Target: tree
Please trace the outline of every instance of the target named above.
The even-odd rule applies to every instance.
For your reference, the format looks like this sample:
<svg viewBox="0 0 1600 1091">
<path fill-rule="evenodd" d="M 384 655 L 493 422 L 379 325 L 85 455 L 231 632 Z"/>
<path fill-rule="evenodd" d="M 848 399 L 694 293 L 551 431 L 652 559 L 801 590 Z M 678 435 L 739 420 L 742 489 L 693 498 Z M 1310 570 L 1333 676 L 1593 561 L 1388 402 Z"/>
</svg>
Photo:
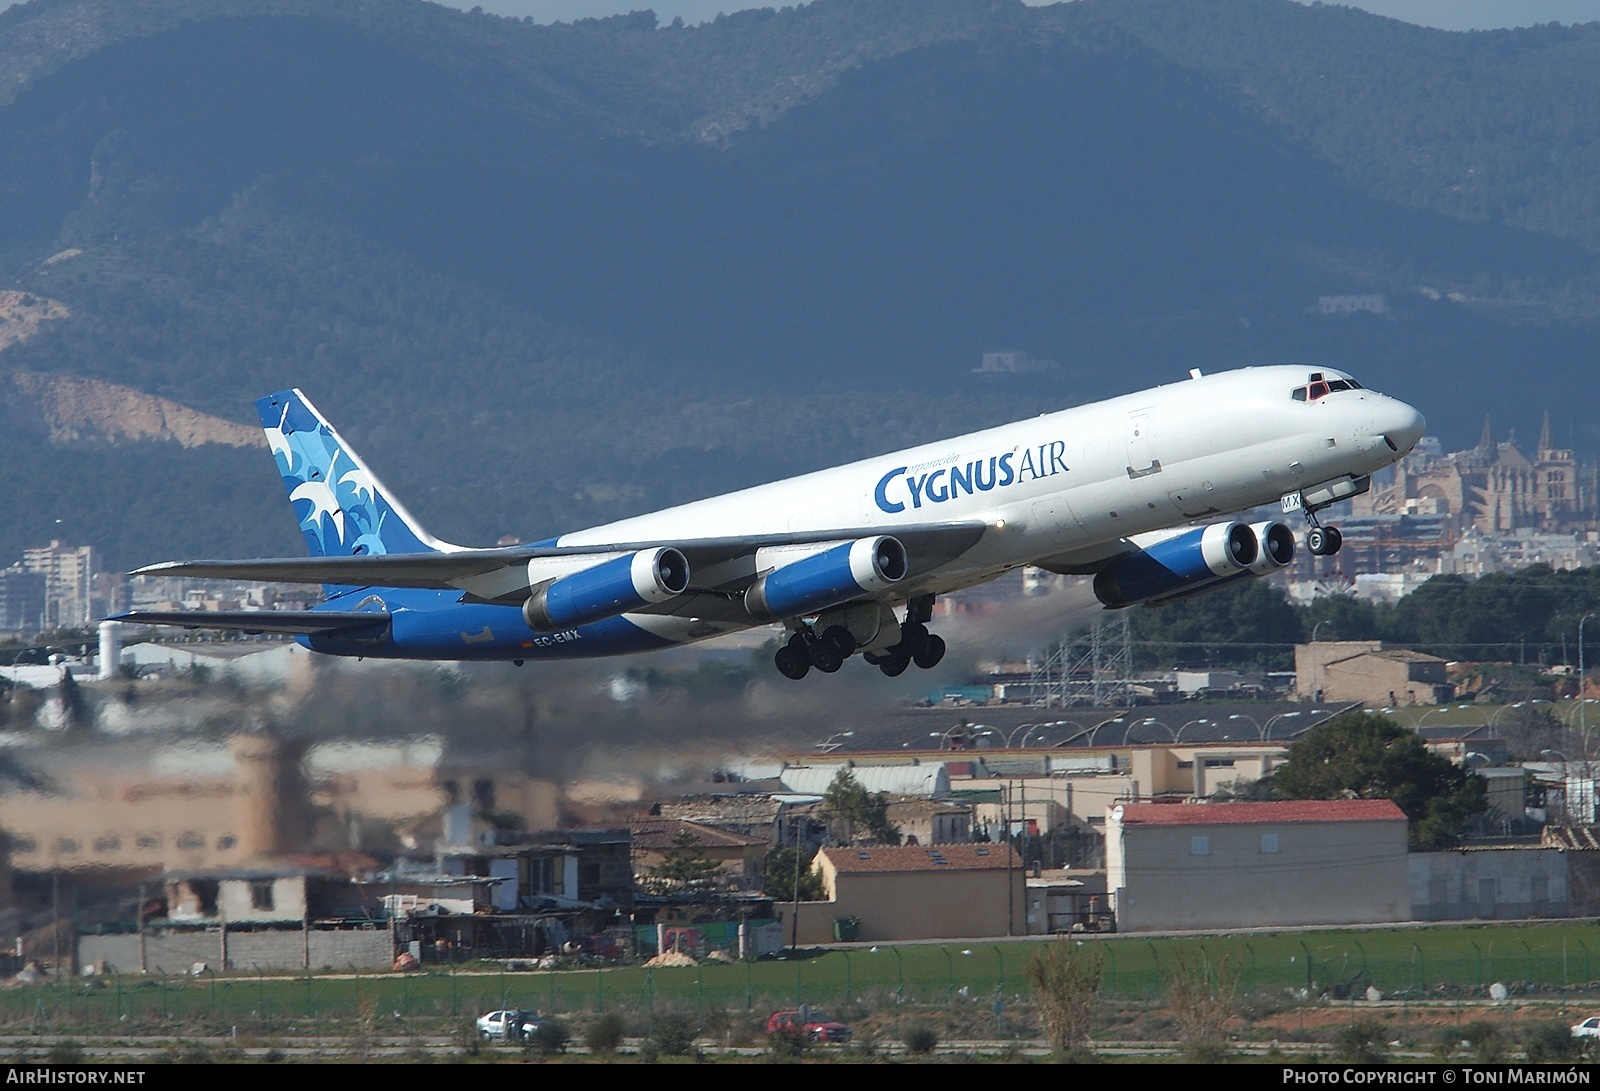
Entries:
<svg viewBox="0 0 1600 1091">
<path fill-rule="evenodd" d="M 1310 635 L 1319 634 L 1322 640 L 1371 640 L 1380 638 L 1379 620 L 1380 606 L 1372 601 L 1357 599 L 1352 595 L 1330 594 L 1317 596 L 1306 606 L 1298 608 L 1301 618 L 1303 632 L 1302 641 L 1309 640 Z"/>
<path fill-rule="evenodd" d="M 1134 611 L 1130 619 L 1140 661 L 1151 665 L 1175 662 L 1205 662 L 1220 666 L 1250 664 L 1271 668 L 1288 666 L 1290 647 L 1301 639 L 1300 618 L 1280 589 L 1263 581 L 1248 581 L 1236 587 L 1164 605 L 1161 609 Z"/>
<path fill-rule="evenodd" d="M 719 889 L 724 881 L 721 865 L 706 854 L 700 840 L 689 830 L 680 830 L 674 837 L 658 865 L 653 868 L 644 886 L 652 893 L 704 893 Z"/>
<path fill-rule="evenodd" d="M 830 825 L 842 828 L 841 841 L 851 843 L 864 834 L 886 845 L 898 845 L 902 841 L 899 829 L 889 822 L 887 815 L 888 798 L 885 793 L 869 793 L 847 768 L 841 768 L 823 796 L 822 812 Z"/>
<path fill-rule="evenodd" d="M 1279 799 L 1390 799 L 1407 814 L 1411 849 L 1441 849 L 1457 844 L 1468 822 L 1487 810 L 1486 786 L 1483 779 L 1428 751 L 1419 735 L 1378 714 L 1348 712 L 1313 730 L 1290 748 L 1287 760 L 1271 777 L 1273 792 Z"/>
<path fill-rule="evenodd" d="M 1275 798 L 1270 775 L 1257 780 L 1242 780 L 1226 783 L 1219 786 L 1212 792 L 1211 799 L 1216 802 L 1256 802 L 1269 801 Z"/>
<path fill-rule="evenodd" d="M 796 900 L 795 894 L 797 866 L 799 870 L 799 901 L 821 901 L 824 893 L 821 876 L 810 868 L 814 854 L 802 853 L 797 865 L 796 856 L 798 850 L 789 846 L 779 846 L 772 849 L 765 858 L 763 873 L 763 890 L 770 896 L 779 901 L 788 902 Z"/>
</svg>

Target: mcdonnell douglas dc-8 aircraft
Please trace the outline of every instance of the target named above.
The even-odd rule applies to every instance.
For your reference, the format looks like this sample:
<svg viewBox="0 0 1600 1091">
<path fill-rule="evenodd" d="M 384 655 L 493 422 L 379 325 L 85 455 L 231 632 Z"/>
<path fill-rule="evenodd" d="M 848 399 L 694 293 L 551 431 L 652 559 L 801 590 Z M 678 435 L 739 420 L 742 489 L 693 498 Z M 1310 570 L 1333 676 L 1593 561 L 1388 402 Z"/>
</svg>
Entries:
<svg viewBox="0 0 1600 1091">
<path fill-rule="evenodd" d="M 140 569 L 143 574 L 321 583 L 326 599 L 309 610 L 214 613 L 131 612 L 116 621 L 293 634 L 308 648 L 335 655 L 426 660 L 523 660 L 605 656 L 673 646 L 777 622 L 791 634 L 774 656 L 778 671 L 792 679 L 834 671 L 855 653 L 890 677 L 939 663 L 946 645 L 928 629 L 935 597 L 987 581 L 1021 565 L 1092 577 L 1095 594 L 1107 608 L 1164 603 L 1279 569 L 1291 561 L 1297 537 L 1282 521 L 1242 522 L 1225 516 L 1270 502 L 1305 515 L 1305 546 L 1315 555 L 1337 552 L 1340 533 L 1317 522 L 1316 511 L 1367 490 L 1371 473 L 1400 459 L 1424 433 L 1424 417 L 1410 405 L 1364 388 L 1346 373 L 1285 365 L 1249 368 L 1189 380 L 584 530 L 529 545 L 474 550 L 428 535 L 298 390 L 274 394 L 256 403 L 311 558 L 171 562 Z"/>
</svg>

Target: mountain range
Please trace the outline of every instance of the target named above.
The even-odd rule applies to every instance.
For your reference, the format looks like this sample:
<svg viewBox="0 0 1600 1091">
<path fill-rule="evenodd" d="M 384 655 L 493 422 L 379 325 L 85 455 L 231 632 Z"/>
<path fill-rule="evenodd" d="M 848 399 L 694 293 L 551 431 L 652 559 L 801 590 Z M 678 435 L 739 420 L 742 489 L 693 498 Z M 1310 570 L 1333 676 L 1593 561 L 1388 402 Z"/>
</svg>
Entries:
<svg viewBox="0 0 1600 1091">
<path fill-rule="evenodd" d="M 33 0 L 0 13 L 0 423 L 0 475 L 12 496 L 0 561 L 50 537 L 93 543 L 118 567 L 173 557 L 298 553 L 271 461 L 249 447 L 183 444 L 156 429 L 40 425 L 38 389 L 116 390 L 246 425 L 255 396 L 299 385 L 436 534 L 472 544 L 546 534 L 1213 369 L 1294 359 L 1335 366 L 1423 408 L 1449 447 L 1474 443 L 1485 419 L 1530 436 L 1547 409 L 1560 442 L 1595 454 L 1600 432 L 1587 403 L 1600 305 L 1600 24 L 1457 34 L 1291 0 L 1088 0 L 1037 9 L 1009 0 L 832 0 L 663 27 L 648 13 L 549 26 L 407 0 Z M 1049 364 L 1015 373 L 978 372 L 984 354 L 1006 349 Z"/>
</svg>

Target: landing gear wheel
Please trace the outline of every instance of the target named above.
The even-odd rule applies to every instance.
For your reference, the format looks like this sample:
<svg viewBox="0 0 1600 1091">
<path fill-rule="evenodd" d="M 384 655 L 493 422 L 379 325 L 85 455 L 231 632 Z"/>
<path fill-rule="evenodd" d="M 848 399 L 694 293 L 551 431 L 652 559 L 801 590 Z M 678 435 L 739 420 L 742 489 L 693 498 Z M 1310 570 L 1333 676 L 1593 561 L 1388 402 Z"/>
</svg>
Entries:
<svg viewBox="0 0 1600 1091">
<path fill-rule="evenodd" d="M 863 659 L 869 664 L 873 666 L 878 666 L 886 662 L 893 657 L 887 654 L 882 654 L 875 652 L 867 651 L 862 653 Z"/>
<path fill-rule="evenodd" d="M 935 634 L 929 634 L 919 645 L 913 656 L 914 661 L 920 669 L 930 669 L 936 666 L 944 657 L 946 650 L 946 645 L 942 638 Z"/>
<path fill-rule="evenodd" d="M 811 664 L 824 673 L 835 673 L 842 667 L 844 657 L 840 654 L 832 642 L 820 639 L 810 645 L 809 652 Z"/>
<path fill-rule="evenodd" d="M 1324 555 L 1333 555 L 1339 552 L 1342 545 L 1342 535 L 1337 527 L 1328 527 L 1323 529 L 1325 534 Z"/>
<path fill-rule="evenodd" d="M 780 648 L 773 659 L 779 672 L 787 678 L 794 680 L 803 679 L 809 672 L 812 663 L 803 649 L 797 649 L 793 644 Z"/>
<path fill-rule="evenodd" d="M 1320 526 L 1312 526 L 1306 531 L 1306 544 L 1308 552 L 1316 556 L 1326 555 L 1329 551 L 1327 547 L 1328 532 Z"/>
<path fill-rule="evenodd" d="M 850 630 L 841 625 L 833 625 L 825 629 L 820 638 L 822 642 L 830 644 L 837 650 L 841 658 L 847 658 L 856 651 L 856 641 Z"/>
<path fill-rule="evenodd" d="M 896 677 L 904 673 L 910 663 L 910 659 L 903 656 L 896 655 L 883 660 L 878 665 L 881 672 L 888 677 Z"/>
<path fill-rule="evenodd" d="M 902 623 L 900 640 L 893 649 L 909 657 L 929 636 L 926 626 L 917 622 Z"/>
</svg>

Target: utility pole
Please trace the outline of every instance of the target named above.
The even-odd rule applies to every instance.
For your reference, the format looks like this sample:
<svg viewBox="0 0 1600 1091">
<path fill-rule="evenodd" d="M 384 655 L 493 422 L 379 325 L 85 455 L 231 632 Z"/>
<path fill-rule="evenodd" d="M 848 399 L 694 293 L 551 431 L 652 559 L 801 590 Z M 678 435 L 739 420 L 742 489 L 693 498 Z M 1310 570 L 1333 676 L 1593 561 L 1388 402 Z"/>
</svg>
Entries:
<svg viewBox="0 0 1600 1091">
<path fill-rule="evenodd" d="M 1586 781 L 1592 781 L 1592 772 L 1590 764 L 1590 751 L 1586 723 L 1586 689 L 1584 627 L 1588 619 L 1597 616 L 1593 611 L 1580 618 L 1579 633 L 1579 691 L 1578 695 L 1580 735 L 1584 757 L 1583 776 Z M 1594 822 L 1593 805 L 1593 792 L 1591 787 L 1588 793 L 1589 799 L 1588 813 L 1584 817 L 1585 824 Z"/>
<path fill-rule="evenodd" d="M 801 871 L 801 843 L 799 822 L 795 822 L 793 826 L 794 834 L 794 850 L 795 862 L 792 895 L 791 948 L 798 948 L 798 924 L 800 897 L 800 891 L 799 887 Z"/>
<path fill-rule="evenodd" d="M 1014 935 L 1014 872 L 1011 826 L 1012 812 L 1012 798 L 1014 794 L 1014 781 L 1008 781 L 1006 792 L 1005 815 L 1005 835 L 1004 839 L 1007 849 L 1007 937 Z"/>
</svg>

